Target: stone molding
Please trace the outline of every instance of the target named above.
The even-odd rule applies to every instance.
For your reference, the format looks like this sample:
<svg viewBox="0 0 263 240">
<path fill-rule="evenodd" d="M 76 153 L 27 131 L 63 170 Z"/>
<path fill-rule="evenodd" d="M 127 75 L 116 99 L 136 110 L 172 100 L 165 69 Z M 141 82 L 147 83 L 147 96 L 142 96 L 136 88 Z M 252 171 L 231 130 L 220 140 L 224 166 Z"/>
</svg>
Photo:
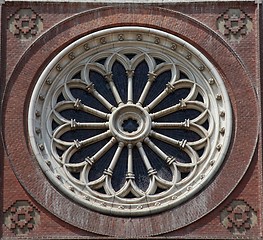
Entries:
<svg viewBox="0 0 263 240">
<path fill-rule="evenodd" d="M 88 0 L 90 1 L 82 0 L 34 0 L 36 1 L 28 0 L 0 0 L 0 3 L 11 2 L 76 2 L 95 3 L 150 3 L 148 4 L 157 3 L 178 3 L 187 2 L 185 3 L 194 2 L 192 3 L 199 2 L 229 2 L 225 0 L 141 0 L 143 1 L 137 0 Z M 249 2 L 262 3 L 262 0 L 239 0 L 239 2 L 245 1 L 243 2 Z"/>
</svg>

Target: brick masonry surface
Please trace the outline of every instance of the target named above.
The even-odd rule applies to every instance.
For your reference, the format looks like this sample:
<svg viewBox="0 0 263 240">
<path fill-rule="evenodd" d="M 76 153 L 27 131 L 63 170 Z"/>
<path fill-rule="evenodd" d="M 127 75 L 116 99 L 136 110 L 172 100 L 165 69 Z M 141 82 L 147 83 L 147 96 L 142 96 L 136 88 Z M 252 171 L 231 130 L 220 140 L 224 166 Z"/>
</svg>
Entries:
<svg viewBox="0 0 263 240">
<path fill-rule="evenodd" d="M 1 128 L 3 148 L 0 148 L 0 189 L 1 225 L 0 236 L 4 239 L 111 239 L 119 238 L 168 239 L 260 239 L 263 234 L 262 227 L 262 160 L 261 111 L 260 52 L 260 5 L 250 2 L 229 1 L 223 2 L 160 4 L 53 3 L 18 2 L 13 1 L 0 5 L 1 61 L 0 70 Z M 203 53 L 217 68 L 225 83 L 233 109 L 233 129 L 230 147 L 223 165 L 218 173 L 204 189 L 190 200 L 174 209 L 152 216 L 132 218 L 106 216 L 84 208 L 66 198 L 49 183 L 37 164 L 30 148 L 27 133 L 27 110 L 30 94 L 38 77 L 50 60 L 68 44 L 81 37 L 101 29 L 106 29 L 115 26 L 144 26 L 162 30 L 180 37 L 190 43 Z M 197 220 L 179 218 L 186 211 L 201 215 Z M 206 209 L 195 209 L 202 198 L 207 201 Z M 237 21 L 235 14 L 241 11 L 246 14 Z M 87 216 L 86 221 L 74 221 L 79 216 Z M 230 28 L 231 21 L 239 24 L 237 28 Z M 54 201 L 60 201 L 59 212 Z M 47 191 L 51 199 L 45 200 Z M 24 21 L 31 29 L 25 28 Z M 181 225 L 177 222 L 187 222 Z M 68 213 L 75 213 L 74 217 Z"/>
</svg>

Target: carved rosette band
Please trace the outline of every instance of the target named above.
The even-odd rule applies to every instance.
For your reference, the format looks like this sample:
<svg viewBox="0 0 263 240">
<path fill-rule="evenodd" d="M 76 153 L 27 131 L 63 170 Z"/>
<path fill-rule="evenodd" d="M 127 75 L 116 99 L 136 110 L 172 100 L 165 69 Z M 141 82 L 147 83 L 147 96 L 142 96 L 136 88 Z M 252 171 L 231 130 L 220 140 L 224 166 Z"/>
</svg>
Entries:
<svg viewBox="0 0 263 240">
<path fill-rule="evenodd" d="M 217 19 L 217 26 L 218 30 L 232 42 L 240 42 L 240 40 L 252 30 L 252 20 L 250 16 L 239 9 L 228 9 L 228 10 L 220 15 Z"/>
<path fill-rule="evenodd" d="M 43 30 L 43 21 L 42 17 L 33 10 L 29 8 L 25 8 L 27 9 L 21 9 L 16 12 L 17 13 L 11 14 L 8 18 L 8 23 L 10 32 L 11 32 L 16 36 L 22 40 L 26 40 L 36 35 Z"/>
<path fill-rule="evenodd" d="M 4 213 L 4 223 L 7 228 L 11 230 L 14 234 L 19 235 L 23 235 L 27 234 L 32 230 L 39 224 L 40 220 L 40 213 L 38 209 L 31 203 L 25 200 L 18 200 L 7 209 Z"/>
<path fill-rule="evenodd" d="M 235 200 L 221 212 L 221 222 L 229 231 L 235 235 L 240 235 L 244 234 L 255 225 L 257 224 L 257 213 L 248 203 L 243 200 Z"/>
</svg>

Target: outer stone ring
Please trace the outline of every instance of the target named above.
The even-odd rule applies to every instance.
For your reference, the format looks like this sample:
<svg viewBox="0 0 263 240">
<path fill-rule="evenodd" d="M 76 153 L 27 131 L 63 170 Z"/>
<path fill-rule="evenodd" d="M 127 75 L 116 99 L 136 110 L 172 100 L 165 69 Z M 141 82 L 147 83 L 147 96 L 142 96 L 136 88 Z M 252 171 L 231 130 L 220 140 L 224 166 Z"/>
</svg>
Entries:
<svg viewBox="0 0 263 240">
<path fill-rule="evenodd" d="M 29 108 L 28 124 L 31 147 L 41 168 L 47 177 L 66 197 L 92 210 L 112 215 L 127 216 L 138 216 L 151 214 L 170 209 L 186 201 L 200 191 L 213 177 L 223 162 L 228 148 L 232 129 L 232 114 L 229 98 L 222 79 L 216 69 L 203 54 L 191 45 L 178 37 L 153 29 L 138 27 L 121 27 L 101 31 L 84 37 L 71 44 L 58 54 L 48 65 L 39 78 L 33 91 Z"/>
</svg>

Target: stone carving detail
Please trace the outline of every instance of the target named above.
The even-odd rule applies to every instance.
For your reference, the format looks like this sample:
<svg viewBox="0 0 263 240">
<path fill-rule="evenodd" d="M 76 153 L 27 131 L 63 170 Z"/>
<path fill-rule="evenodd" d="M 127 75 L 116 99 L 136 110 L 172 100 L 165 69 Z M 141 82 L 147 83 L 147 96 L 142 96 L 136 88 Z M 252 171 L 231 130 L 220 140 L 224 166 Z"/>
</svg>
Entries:
<svg viewBox="0 0 263 240">
<path fill-rule="evenodd" d="M 229 40 L 233 42 L 236 41 L 240 42 L 243 36 L 250 32 L 252 29 L 252 19 L 245 13 L 242 10 L 238 9 L 230 9 L 220 15 L 217 20 L 217 27 L 220 32 L 226 36 Z"/>
<path fill-rule="evenodd" d="M 31 143 L 40 165 L 47 176 L 65 195 L 96 211 L 109 214 L 135 216 L 151 214 L 165 210 L 185 201 L 206 183 L 222 162 L 224 154 L 228 146 L 228 141 L 231 130 L 231 112 L 224 84 L 208 60 L 198 58 L 202 54 L 181 40 L 152 29 L 136 27 L 115 28 L 96 33 L 96 37 L 86 36 L 69 46 L 58 55 L 57 60 L 50 63 L 49 71 L 44 71 L 38 81 L 31 99 L 28 122 Z M 224 111 L 224 115 L 217 114 Z"/>
<path fill-rule="evenodd" d="M 255 210 L 247 203 L 243 200 L 235 200 L 221 212 L 221 221 L 224 226 L 231 232 L 236 235 L 241 234 L 245 234 L 247 230 L 248 230 L 254 226 L 257 222 L 257 214 Z"/>
<path fill-rule="evenodd" d="M 29 202 L 28 201 L 18 200 L 7 209 L 4 213 L 4 222 L 5 226 L 17 235 L 27 234 L 30 231 L 34 229 L 36 225 L 40 222 L 40 213 L 38 209 Z"/>
<path fill-rule="evenodd" d="M 10 32 L 11 32 L 18 37 L 23 40 L 28 39 L 36 35 L 43 30 L 43 20 L 41 16 L 33 11 L 33 10 L 29 8 L 27 9 L 22 9 L 18 10 L 15 14 L 10 15 L 8 18 L 9 22 L 8 23 Z"/>
</svg>

